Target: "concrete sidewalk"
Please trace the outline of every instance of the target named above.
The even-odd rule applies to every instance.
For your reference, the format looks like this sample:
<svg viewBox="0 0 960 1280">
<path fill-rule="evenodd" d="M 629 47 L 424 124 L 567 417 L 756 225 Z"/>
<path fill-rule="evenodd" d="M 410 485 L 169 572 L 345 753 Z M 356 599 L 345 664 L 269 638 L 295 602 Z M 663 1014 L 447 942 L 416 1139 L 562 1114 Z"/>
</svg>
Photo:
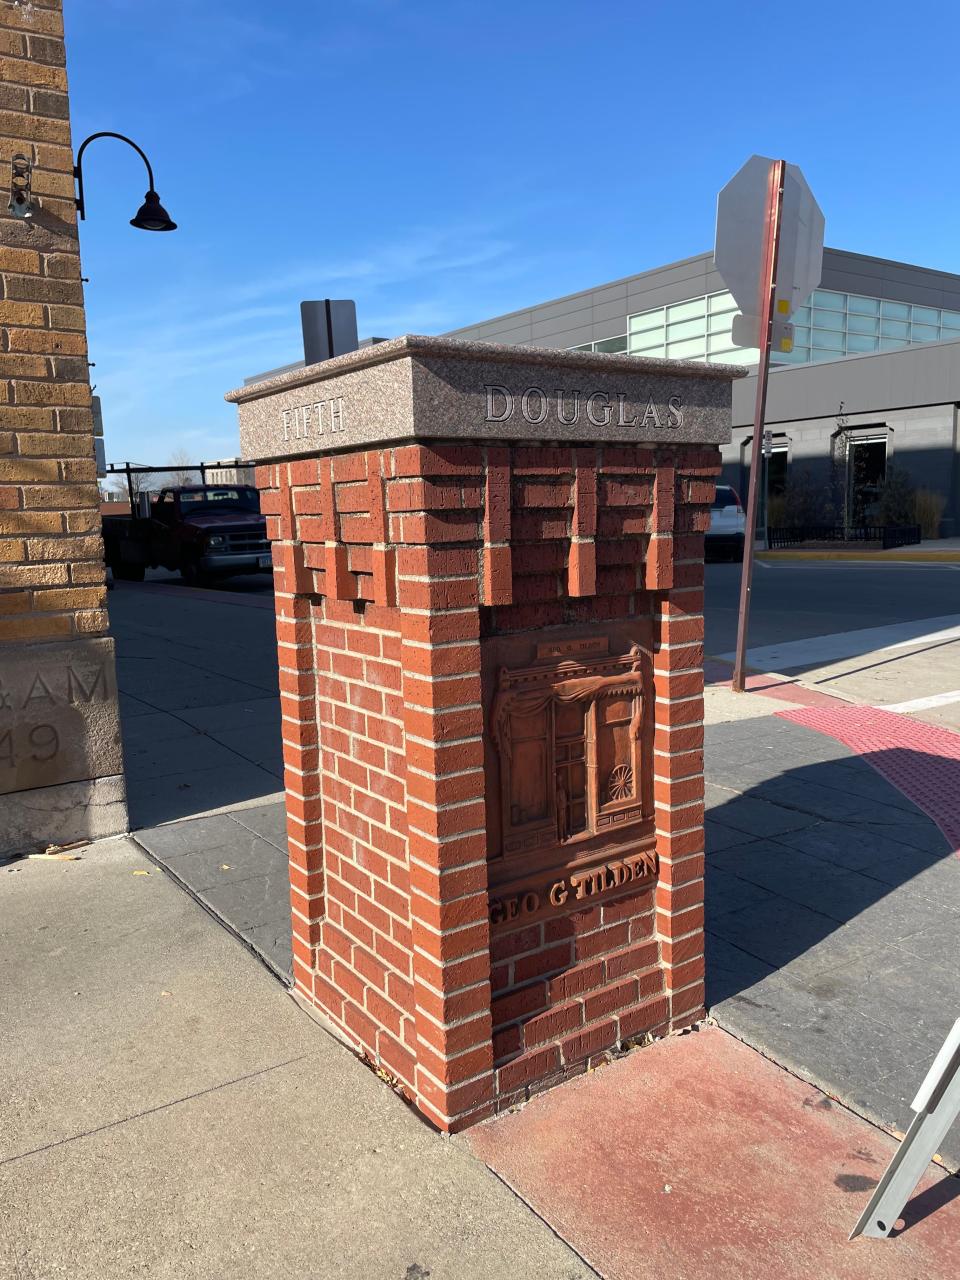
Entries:
<svg viewBox="0 0 960 1280">
<path fill-rule="evenodd" d="M 259 804 L 283 791 L 279 695 L 272 592 L 254 588 L 261 575 L 251 575 L 248 591 L 188 589 L 175 582 L 121 583 L 110 593 L 109 612 L 115 640 L 128 801 L 132 829 L 145 828 L 228 807 Z"/>
<path fill-rule="evenodd" d="M 908 1127 L 910 1099 L 956 1015 L 956 993 L 960 988 L 960 864 L 932 819 L 875 770 L 868 757 L 776 714 L 792 704 L 761 693 L 740 697 L 714 685 L 706 691 L 707 863 L 706 875 L 707 999 L 713 1015 L 726 1029 L 891 1132 Z M 135 837 L 150 854 L 283 978 L 289 980 L 289 919 L 282 801 L 139 831 Z M 943 1153 L 950 1168 L 960 1168 L 960 1125 L 945 1141 Z M 818 696 L 784 686 L 798 698 Z"/>
<path fill-rule="evenodd" d="M 0 1275 L 15 1280 L 127 1280 L 131 1277 L 218 1280 L 328 1280 L 581 1280 L 593 1274 L 503 1183 L 460 1146 L 435 1134 L 346 1049 L 306 1016 L 274 978 L 126 838 L 89 846 L 78 862 L 24 861 L 0 867 L 0 963 L 4 976 L 0 998 Z"/>
<path fill-rule="evenodd" d="M 957 1014 L 956 998 L 960 985 L 960 864 L 934 822 L 857 754 L 832 739 L 772 714 L 711 725 L 706 730 L 707 815 L 706 962 L 708 1004 L 719 1024 L 858 1112 L 892 1130 L 905 1130 L 910 1120 L 909 1102 Z M 946 1138 L 942 1152 L 952 1168 L 960 1167 L 960 1128 Z"/>
</svg>

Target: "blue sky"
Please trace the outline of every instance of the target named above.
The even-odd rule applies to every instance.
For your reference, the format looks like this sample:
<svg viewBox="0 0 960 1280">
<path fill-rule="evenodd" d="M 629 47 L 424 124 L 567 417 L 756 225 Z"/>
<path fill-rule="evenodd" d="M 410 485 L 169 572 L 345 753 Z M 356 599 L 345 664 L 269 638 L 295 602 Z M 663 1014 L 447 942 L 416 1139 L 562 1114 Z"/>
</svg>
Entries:
<svg viewBox="0 0 960 1280">
<path fill-rule="evenodd" d="M 248 374 L 301 357 L 298 303 L 304 297 L 355 297 L 361 335 L 443 331 L 700 252 L 712 246 L 716 192 L 751 153 L 778 154 L 802 167 L 825 213 L 828 245 L 960 272 L 960 180 L 955 143 L 958 11 L 944 0 L 769 4 L 768 0 L 657 0 L 617 5 L 575 0 L 166 0 L 65 0 L 75 145 L 96 129 L 130 134 L 151 156 L 161 197 L 181 229 L 155 236 L 128 227 L 146 187 L 141 161 L 111 139 L 94 143 L 84 155 L 87 220 L 80 226 L 94 382 L 103 401 L 108 459 L 165 463 L 176 448 L 207 459 L 236 453 L 235 411 L 221 397 Z"/>
</svg>

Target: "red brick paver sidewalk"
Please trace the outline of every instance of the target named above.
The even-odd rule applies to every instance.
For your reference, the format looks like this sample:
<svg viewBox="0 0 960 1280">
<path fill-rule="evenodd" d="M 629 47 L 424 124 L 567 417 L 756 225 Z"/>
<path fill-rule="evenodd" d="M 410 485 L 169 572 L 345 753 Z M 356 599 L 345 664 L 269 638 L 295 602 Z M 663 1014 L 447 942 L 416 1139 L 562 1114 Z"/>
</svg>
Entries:
<svg viewBox="0 0 960 1280">
<path fill-rule="evenodd" d="M 779 712 L 778 716 L 836 739 L 855 752 L 935 822 L 956 852 L 960 854 L 960 736 L 946 729 L 884 710 L 832 701 L 829 706 L 820 705 Z"/>
<path fill-rule="evenodd" d="M 956 1277 L 960 1239 L 960 1184 L 931 1167 L 907 1208 L 906 1229 L 890 1240 L 846 1238 L 896 1147 L 895 1141 L 721 1030 L 709 1026 L 694 1034 L 670 1038 L 534 1099 L 524 1109 L 472 1129 L 463 1140 L 607 1280 L 714 1280 L 737 1277 L 741 1280 L 937 1280 Z"/>
</svg>

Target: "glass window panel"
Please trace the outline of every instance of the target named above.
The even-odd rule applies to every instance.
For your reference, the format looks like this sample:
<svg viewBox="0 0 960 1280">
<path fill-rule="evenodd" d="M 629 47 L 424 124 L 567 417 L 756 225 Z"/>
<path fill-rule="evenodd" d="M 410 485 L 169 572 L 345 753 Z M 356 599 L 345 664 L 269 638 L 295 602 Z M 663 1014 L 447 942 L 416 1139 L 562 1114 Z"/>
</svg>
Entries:
<svg viewBox="0 0 960 1280">
<path fill-rule="evenodd" d="M 711 352 L 727 352 L 731 354 L 738 354 L 743 349 L 734 347 L 730 333 L 710 335 L 707 345 L 707 349 Z"/>
<path fill-rule="evenodd" d="M 850 313 L 847 317 L 847 331 L 852 333 L 876 335 L 879 331 L 879 321 L 877 317 Z"/>
<path fill-rule="evenodd" d="M 810 323 L 811 315 L 811 309 L 805 306 L 796 309 L 792 318 L 795 323 L 805 325 Z"/>
<path fill-rule="evenodd" d="M 883 300 L 881 309 L 883 317 L 888 319 L 905 320 L 909 319 L 909 306 L 906 304 Z"/>
<path fill-rule="evenodd" d="M 815 290 L 811 299 L 813 306 L 836 311 L 844 311 L 846 299 L 845 294 L 822 290 Z"/>
<path fill-rule="evenodd" d="M 880 337 L 879 342 L 879 350 L 886 351 L 901 348 L 905 345 L 905 340 L 898 340 L 891 338 Z"/>
<path fill-rule="evenodd" d="M 666 308 L 668 322 L 674 322 L 704 316 L 706 312 L 706 297 L 702 297 L 670 305 Z"/>
<path fill-rule="evenodd" d="M 662 326 L 664 322 L 664 308 L 658 308 L 648 312 L 631 315 L 628 319 L 628 328 L 631 333 L 639 332 Z"/>
<path fill-rule="evenodd" d="M 705 340 L 701 337 L 689 341 L 675 342 L 668 343 L 667 350 L 668 357 L 672 359 L 687 359 L 702 358 L 705 353 Z"/>
<path fill-rule="evenodd" d="M 771 351 L 771 360 L 778 363 L 799 363 L 808 360 L 808 351 L 806 347 L 799 347 L 795 346 L 791 352 Z"/>
<path fill-rule="evenodd" d="M 669 342 L 696 337 L 702 338 L 705 332 L 705 318 L 701 317 L 677 323 L 672 322 L 667 325 L 667 338 Z"/>
<path fill-rule="evenodd" d="M 713 315 L 708 318 L 708 327 L 711 334 L 725 333 L 729 334 L 731 330 L 733 319 L 737 312 L 732 311 L 725 314 Z"/>
<path fill-rule="evenodd" d="M 629 350 L 629 354 L 649 358 L 663 358 L 665 354 L 665 350 L 662 343 L 659 345 L 641 349 L 632 345 Z"/>
<path fill-rule="evenodd" d="M 944 329 L 960 330 L 960 312 L 944 310 L 942 313 L 942 324 Z"/>
<path fill-rule="evenodd" d="M 939 340 L 940 332 L 938 327 L 933 325 L 919 324 L 914 323 L 911 327 L 911 341 L 916 342 L 936 341 Z"/>
<path fill-rule="evenodd" d="M 880 310 L 880 299 L 851 294 L 848 296 L 847 309 L 848 313 L 854 313 L 872 316 L 879 316 Z"/>
<path fill-rule="evenodd" d="M 847 353 L 854 353 L 875 352 L 878 348 L 878 337 L 874 334 L 861 334 L 852 332 L 847 334 L 846 343 Z"/>
<path fill-rule="evenodd" d="M 598 352 L 617 353 L 621 353 L 627 351 L 627 337 L 626 335 L 597 341 L 594 345 L 594 350 Z"/>
<path fill-rule="evenodd" d="M 663 327 L 639 333 L 629 335 L 628 342 L 630 348 L 658 345 L 662 345 L 665 339 L 665 332 Z"/>
<path fill-rule="evenodd" d="M 819 328 L 813 328 L 813 346 L 817 348 L 842 352 L 844 348 L 844 338 L 843 333 Z"/>
<path fill-rule="evenodd" d="M 737 309 L 737 305 L 732 296 L 728 291 L 709 296 L 708 301 L 708 307 L 710 314 L 714 314 Z"/>
<path fill-rule="evenodd" d="M 738 348 L 722 351 L 712 352 L 706 356 L 706 363 L 719 363 L 737 365 L 751 365 L 759 362 L 759 350 L 754 348 Z"/>
<path fill-rule="evenodd" d="M 578 352 L 591 352 L 593 348 L 591 343 L 585 344 L 573 347 L 570 350 Z"/>
<path fill-rule="evenodd" d="M 839 358 L 840 353 L 833 351 L 820 349 L 815 347 L 811 348 L 810 357 L 810 362 L 819 362 L 827 360 L 833 360 Z"/>
<path fill-rule="evenodd" d="M 812 316 L 814 325 L 823 328 L 842 330 L 844 326 L 844 318 L 842 313 L 832 312 L 820 309 L 815 309 Z"/>
<path fill-rule="evenodd" d="M 889 338 L 895 338 L 905 341 L 908 339 L 909 327 L 907 323 L 899 320 L 883 319 L 881 322 L 881 336 Z"/>
<path fill-rule="evenodd" d="M 810 346 L 810 329 L 806 326 L 795 326 L 794 333 L 794 342 L 795 346 Z"/>
<path fill-rule="evenodd" d="M 939 309 L 914 305 L 912 308 L 912 319 L 915 324 L 917 323 L 936 326 L 940 323 L 940 314 Z"/>
</svg>

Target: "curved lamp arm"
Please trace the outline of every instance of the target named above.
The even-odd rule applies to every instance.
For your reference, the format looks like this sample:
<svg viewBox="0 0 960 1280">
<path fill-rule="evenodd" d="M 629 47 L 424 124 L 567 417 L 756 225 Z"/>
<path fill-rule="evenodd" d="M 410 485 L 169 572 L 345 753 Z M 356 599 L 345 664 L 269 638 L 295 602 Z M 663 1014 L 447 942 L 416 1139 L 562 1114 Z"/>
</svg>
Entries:
<svg viewBox="0 0 960 1280">
<path fill-rule="evenodd" d="M 110 131 L 101 131 L 91 135 L 84 140 L 78 149 L 74 171 L 74 176 L 77 182 L 77 190 L 76 203 L 79 219 L 85 219 L 85 212 L 82 169 L 82 157 L 85 149 L 92 141 L 105 137 L 113 137 L 126 143 L 134 149 L 141 157 L 147 170 L 149 191 L 154 191 L 154 179 L 151 165 L 144 151 L 132 140 L 124 135 Z"/>
<path fill-rule="evenodd" d="M 73 173 L 77 186 L 76 203 L 79 219 L 85 219 L 85 208 L 82 166 L 82 159 L 84 151 L 91 142 L 100 138 L 109 137 L 122 141 L 135 150 L 144 162 L 147 171 L 149 187 L 144 202 L 133 219 L 130 220 L 132 225 L 141 229 L 155 231 L 168 231 L 176 229 L 176 225 L 161 204 L 155 189 L 152 167 L 144 151 L 130 138 L 112 131 L 102 131 L 93 134 L 84 140 L 78 151 Z"/>
</svg>

